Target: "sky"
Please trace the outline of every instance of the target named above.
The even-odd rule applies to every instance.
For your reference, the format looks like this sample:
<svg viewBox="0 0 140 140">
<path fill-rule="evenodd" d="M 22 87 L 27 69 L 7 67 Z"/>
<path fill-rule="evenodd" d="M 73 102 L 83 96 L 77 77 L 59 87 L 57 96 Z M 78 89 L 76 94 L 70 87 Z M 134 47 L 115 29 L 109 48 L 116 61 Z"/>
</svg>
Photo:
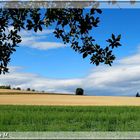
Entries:
<svg viewBox="0 0 140 140">
<path fill-rule="evenodd" d="M 86 95 L 107 96 L 135 96 L 137 92 L 140 92 L 140 30 L 140 9 L 102 9 L 103 13 L 99 16 L 101 21 L 98 28 L 95 28 L 92 33 L 98 43 L 102 46 L 106 44 L 105 40 L 108 39 L 113 32 L 116 35 L 122 34 L 121 42 L 122 46 L 114 50 L 114 52 L 116 59 L 111 67 L 107 65 L 103 65 L 97 66 L 90 64 L 89 58 L 83 59 L 81 55 L 75 52 L 71 49 L 69 45 L 64 45 L 62 41 L 55 38 L 53 34 L 54 28 L 53 26 L 41 32 L 36 33 L 28 31 L 21 31 L 22 41 L 16 51 L 11 57 L 11 61 L 9 65 L 9 73 L 4 75 L 0 75 L 0 85 L 10 85 L 13 87 L 20 87 L 23 89 L 29 88 L 35 89 L 41 91 L 60 93 L 70 93 L 74 94 L 76 88 L 80 87 L 84 89 Z"/>
</svg>

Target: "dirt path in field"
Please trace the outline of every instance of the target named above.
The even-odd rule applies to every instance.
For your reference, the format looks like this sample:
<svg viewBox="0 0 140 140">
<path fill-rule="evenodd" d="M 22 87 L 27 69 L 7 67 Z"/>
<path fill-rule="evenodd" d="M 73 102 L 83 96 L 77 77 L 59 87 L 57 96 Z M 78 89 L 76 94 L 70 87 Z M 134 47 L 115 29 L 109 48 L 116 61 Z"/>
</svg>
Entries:
<svg viewBox="0 0 140 140">
<path fill-rule="evenodd" d="M 109 105 L 113 106 L 120 105 L 127 105 L 132 106 L 130 105 L 136 106 L 140 106 L 140 98 L 132 97 L 114 97 L 108 96 L 110 97 L 104 96 L 85 96 L 67 95 L 47 95 L 40 94 L 42 95 L 36 94 L 24 94 L 20 93 L 22 94 L 12 95 L 0 95 L 0 104 L 3 105 L 77 105 L 84 106 L 84 105 L 88 106 L 103 105 L 103 106 L 105 105 L 109 106 Z"/>
</svg>

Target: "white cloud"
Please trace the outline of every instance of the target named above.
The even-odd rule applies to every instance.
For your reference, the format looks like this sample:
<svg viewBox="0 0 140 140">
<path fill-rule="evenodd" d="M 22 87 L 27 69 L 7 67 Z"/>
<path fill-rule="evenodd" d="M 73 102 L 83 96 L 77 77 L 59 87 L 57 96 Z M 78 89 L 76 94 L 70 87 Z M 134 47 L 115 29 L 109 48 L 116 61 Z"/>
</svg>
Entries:
<svg viewBox="0 0 140 140">
<path fill-rule="evenodd" d="M 133 64 L 139 64 L 140 60 L 140 53 L 135 55 L 134 55 L 130 57 L 126 57 L 125 59 L 121 60 L 121 61 L 122 64 L 126 64 L 131 65 L 129 64 L 133 65 L 131 64 L 135 65 Z"/>
<path fill-rule="evenodd" d="M 130 95 L 135 96 L 136 92 L 139 91 L 140 93 L 140 62 L 139 64 L 140 56 L 140 52 L 138 51 L 137 53 L 131 56 L 122 59 L 118 61 L 118 64 L 111 67 L 103 66 L 104 65 L 95 68 L 85 77 L 81 78 L 67 79 L 52 79 L 35 74 L 29 73 L 25 73 L 21 72 L 21 68 L 19 67 L 12 67 L 9 74 L 3 75 L 0 76 L 0 84 L 9 84 L 13 86 L 20 86 L 21 88 L 25 88 L 30 87 L 39 90 L 45 90 L 49 92 L 69 92 L 74 93 L 74 92 L 77 87 L 81 87 L 85 90 L 86 94 L 93 95 Z"/>
<path fill-rule="evenodd" d="M 36 36 L 42 36 L 50 34 L 51 34 L 55 31 L 52 29 L 47 29 L 49 30 L 44 30 L 36 32 L 26 30 L 22 30 L 20 33 L 20 35 L 24 36 L 22 37 L 26 37 L 29 36 L 27 37 Z M 12 30 L 12 27 L 11 28 Z"/>
<path fill-rule="evenodd" d="M 34 48 L 42 50 L 46 50 L 55 48 L 59 48 L 64 47 L 64 44 L 56 42 L 33 42 L 29 44 L 30 43 L 28 43 L 32 49 L 33 48 Z M 32 41 L 32 40 L 31 39 L 31 41 Z"/>
<path fill-rule="evenodd" d="M 24 46 L 37 49 L 41 50 L 45 50 L 57 48 L 62 48 L 66 46 L 67 45 L 63 45 L 65 44 L 59 42 L 47 41 L 49 39 L 48 35 L 53 33 L 54 30 L 52 29 L 48 30 L 45 30 L 41 31 L 43 32 L 39 31 L 36 33 L 35 33 L 31 31 L 22 30 L 20 34 L 22 38 L 22 42 L 19 44 L 22 46 Z"/>
</svg>

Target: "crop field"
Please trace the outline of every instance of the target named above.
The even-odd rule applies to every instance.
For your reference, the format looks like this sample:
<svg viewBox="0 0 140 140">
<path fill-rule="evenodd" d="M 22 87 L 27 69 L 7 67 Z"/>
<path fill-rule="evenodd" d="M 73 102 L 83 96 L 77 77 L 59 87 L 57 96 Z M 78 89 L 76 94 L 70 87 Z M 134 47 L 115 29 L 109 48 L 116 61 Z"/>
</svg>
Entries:
<svg viewBox="0 0 140 140">
<path fill-rule="evenodd" d="M 98 96 L 86 96 L 68 95 L 62 95 L 44 94 L 36 94 L 30 93 L 26 94 L 22 93 L 16 94 L 6 94 L 8 93 L 0 95 L 0 105 L 57 105 L 74 106 L 76 105 L 81 106 L 140 106 L 140 98 L 136 97 L 124 97 Z"/>
<path fill-rule="evenodd" d="M 16 106 L 1 105 L 0 108 L 0 131 L 140 131 L 140 107 L 132 107 L 127 106 L 127 107 L 122 106 L 118 107 L 108 106 L 109 107 L 101 106 Z"/>
</svg>

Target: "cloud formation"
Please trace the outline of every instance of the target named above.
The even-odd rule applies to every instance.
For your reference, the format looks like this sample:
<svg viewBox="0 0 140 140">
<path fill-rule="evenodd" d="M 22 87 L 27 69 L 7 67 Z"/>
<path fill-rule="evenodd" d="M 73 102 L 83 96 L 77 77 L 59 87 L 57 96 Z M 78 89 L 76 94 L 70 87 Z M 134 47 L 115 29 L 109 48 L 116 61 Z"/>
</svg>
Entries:
<svg viewBox="0 0 140 140">
<path fill-rule="evenodd" d="M 74 92 L 77 87 L 81 87 L 86 90 L 85 91 L 87 95 L 103 95 L 124 96 L 135 96 L 136 92 L 140 92 L 140 62 L 139 64 L 140 56 L 140 51 L 137 52 L 137 53 L 131 56 L 122 59 L 117 62 L 119 63 L 111 67 L 102 65 L 91 70 L 91 71 L 87 76 L 82 78 L 66 79 L 52 79 L 35 74 L 31 73 L 24 73 L 20 67 L 11 67 L 10 69 L 10 73 L 5 75 L 1 75 L 0 78 L 0 84 L 2 85 L 9 84 L 13 86 L 14 87 L 18 87 L 18 86 L 24 89 L 28 87 L 39 90 L 44 90 L 50 92 L 75 93 Z"/>
<path fill-rule="evenodd" d="M 35 33 L 31 31 L 22 30 L 22 32 L 20 34 L 22 38 L 22 42 L 21 42 L 20 46 L 24 46 L 37 49 L 42 50 L 54 49 L 59 48 L 65 47 L 65 45 L 63 43 L 57 42 L 45 41 L 50 38 L 48 36 L 48 35 L 53 33 L 54 30 L 50 29 L 51 30 L 45 30 L 41 31 L 43 32 L 39 31 L 36 33 Z"/>
</svg>

